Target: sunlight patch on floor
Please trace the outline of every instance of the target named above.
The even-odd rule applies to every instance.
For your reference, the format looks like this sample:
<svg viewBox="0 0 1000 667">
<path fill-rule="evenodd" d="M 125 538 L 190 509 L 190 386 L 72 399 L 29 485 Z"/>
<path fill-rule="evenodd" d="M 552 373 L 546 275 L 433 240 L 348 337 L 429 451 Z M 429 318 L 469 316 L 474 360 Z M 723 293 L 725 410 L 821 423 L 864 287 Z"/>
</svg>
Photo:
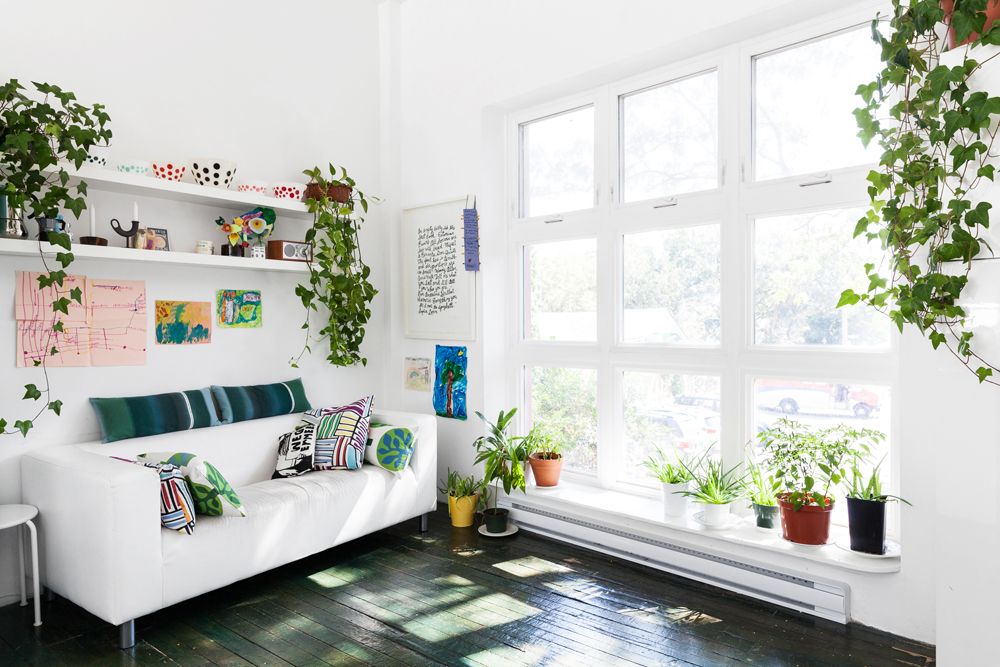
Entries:
<svg viewBox="0 0 1000 667">
<path fill-rule="evenodd" d="M 542 613 L 540 609 L 530 606 L 502 593 L 492 593 L 463 603 L 452 606 L 445 610 L 429 614 L 422 614 L 417 618 L 402 624 L 403 629 L 428 641 L 436 641 L 469 632 L 466 628 L 457 628 L 453 631 L 447 631 L 446 626 L 455 626 L 455 617 L 474 620 L 476 624 L 485 627 L 498 626 L 517 621 L 532 615 Z M 504 615 L 485 613 L 499 607 L 507 611 Z"/>
<path fill-rule="evenodd" d="M 532 577 L 540 574 L 555 573 L 562 573 L 571 572 L 572 570 L 566 566 L 533 556 L 529 556 L 500 563 L 497 563 L 492 566 L 519 577 Z"/>
<path fill-rule="evenodd" d="M 458 575 L 454 574 L 436 578 L 430 582 L 443 586 L 469 586 L 476 585 L 471 581 Z"/>
<path fill-rule="evenodd" d="M 547 656 L 548 652 L 546 648 L 530 645 L 526 646 L 521 650 L 499 643 L 496 647 L 470 654 L 461 659 L 464 664 L 476 667 L 486 664 L 502 664 L 524 664 L 530 666 L 540 664 Z M 554 663 L 550 661 L 545 664 L 580 664 L 578 663 Z"/>
<path fill-rule="evenodd" d="M 648 608 L 625 609 L 619 610 L 620 613 L 650 624 L 663 626 L 680 625 L 702 625 L 722 622 L 722 620 L 702 612 L 682 607 L 667 607 L 653 606 Z"/>
<path fill-rule="evenodd" d="M 345 568 L 344 570 L 336 569 L 315 573 L 308 576 L 309 580 L 326 588 L 335 588 L 353 583 L 361 579 L 368 573 L 366 569 L 352 568 L 349 570 Z"/>
<path fill-rule="evenodd" d="M 451 550 L 454 554 L 465 557 L 474 556 L 484 553 L 483 550 L 466 547 L 456 547 Z"/>
</svg>

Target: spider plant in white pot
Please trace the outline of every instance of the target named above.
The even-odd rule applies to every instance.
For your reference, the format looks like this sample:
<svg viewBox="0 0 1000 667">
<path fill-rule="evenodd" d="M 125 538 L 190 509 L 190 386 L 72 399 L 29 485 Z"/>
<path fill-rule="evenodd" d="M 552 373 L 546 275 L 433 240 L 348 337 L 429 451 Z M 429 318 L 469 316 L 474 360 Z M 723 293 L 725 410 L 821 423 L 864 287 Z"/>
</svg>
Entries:
<svg viewBox="0 0 1000 667">
<path fill-rule="evenodd" d="M 745 497 L 743 478 L 736 475 L 738 465 L 726 471 L 721 460 L 709 459 L 702 457 L 701 464 L 694 469 L 682 461 L 683 466 L 692 475 L 691 488 L 683 493 L 697 505 L 701 505 L 701 522 L 711 528 L 720 528 L 728 526 L 731 504 Z"/>
<path fill-rule="evenodd" d="M 688 513 L 690 506 L 690 500 L 684 493 L 690 490 L 691 481 L 693 477 L 690 471 L 686 469 L 678 453 L 674 450 L 673 457 L 668 457 L 658 445 L 654 445 L 657 455 L 652 455 L 641 463 L 660 483 L 664 519 L 684 516 Z"/>
</svg>

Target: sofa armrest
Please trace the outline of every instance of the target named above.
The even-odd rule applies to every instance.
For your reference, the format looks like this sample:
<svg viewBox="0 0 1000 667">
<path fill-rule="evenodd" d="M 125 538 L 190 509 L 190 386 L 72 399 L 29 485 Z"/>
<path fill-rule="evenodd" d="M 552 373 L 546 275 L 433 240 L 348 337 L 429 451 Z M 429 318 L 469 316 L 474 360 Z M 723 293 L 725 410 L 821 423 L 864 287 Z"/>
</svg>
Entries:
<svg viewBox="0 0 1000 667">
<path fill-rule="evenodd" d="M 431 415 L 398 411 L 374 410 L 372 417 L 391 423 L 393 419 L 403 419 L 415 421 L 418 427 L 417 443 L 408 465 L 415 475 L 418 486 L 418 505 L 415 509 L 414 516 L 435 510 L 437 506 L 437 446 L 437 418 Z"/>
<path fill-rule="evenodd" d="M 44 580 L 51 589 L 108 622 L 116 625 L 160 609 L 163 597 L 159 480 L 155 470 L 129 464 L 73 446 L 53 446 L 36 450 L 21 457 L 22 501 L 38 508 Z"/>
</svg>

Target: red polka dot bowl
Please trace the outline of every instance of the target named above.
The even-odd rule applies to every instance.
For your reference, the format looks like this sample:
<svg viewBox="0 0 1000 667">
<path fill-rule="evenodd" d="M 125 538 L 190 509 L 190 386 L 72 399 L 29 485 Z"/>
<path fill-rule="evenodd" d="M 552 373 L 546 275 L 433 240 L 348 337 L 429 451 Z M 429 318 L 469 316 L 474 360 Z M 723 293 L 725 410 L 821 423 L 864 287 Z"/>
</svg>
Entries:
<svg viewBox="0 0 1000 667">
<path fill-rule="evenodd" d="M 271 185 L 273 196 L 276 198 L 282 198 L 296 200 L 301 200 L 305 192 L 306 185 L 302 183 L 290 182 L 276 182 Z"/>
<path fill-rule="evenodd" d="M 157 161 L 152 164 L 152 169 L 155 176 L 160 179 L 171 181 L 179 181 L 183 176 L 187 167 L 177 162 Z"/>
<path fill-rule="evenodd" d="M 261 195 L 267 195 L 268 183 L 264 181 L 252 180 L 245 180 L 237 183 L 237 190 L 240 192 L 251 193 Z"/>
</svg>

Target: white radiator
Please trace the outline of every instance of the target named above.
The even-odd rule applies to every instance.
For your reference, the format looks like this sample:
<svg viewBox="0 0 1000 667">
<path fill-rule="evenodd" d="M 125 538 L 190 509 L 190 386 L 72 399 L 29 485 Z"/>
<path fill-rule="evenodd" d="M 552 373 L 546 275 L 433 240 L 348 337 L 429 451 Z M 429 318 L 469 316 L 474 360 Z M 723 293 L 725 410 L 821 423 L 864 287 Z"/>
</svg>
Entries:
<svg viewBox="0 0 1000 667">
<path fill-rule="evenodd" d="M 850 588 L 846 583 L 829 581 L 817 582 L 804 575 L 781 572 L 754 563 L 716 555 L 695 547 L 636 534 L 607 525 L 513 502 L 500 502 L 510 508 L 510 517 L 523 529 L 648 566 L 802 612 L 842 623 L 850 622 Z"/>
</svg>

